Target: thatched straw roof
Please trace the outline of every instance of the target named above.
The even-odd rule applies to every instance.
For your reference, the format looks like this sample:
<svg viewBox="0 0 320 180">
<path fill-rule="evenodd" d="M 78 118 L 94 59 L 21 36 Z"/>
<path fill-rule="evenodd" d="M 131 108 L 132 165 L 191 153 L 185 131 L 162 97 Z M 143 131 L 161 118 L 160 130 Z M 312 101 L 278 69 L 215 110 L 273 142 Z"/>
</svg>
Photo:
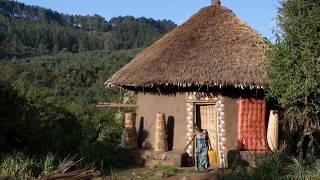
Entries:
<svg viewBox="0 0 320 180">
<path fill-rule="evenodd" d="M 105 83 L 109 87 L 115 86 L 133 90 L 157 87 L 173 87 L 181 88 L 200 87 L 204 86 L 211 87 L 224 87 L 228 86 L 237 87 L 263 88 L 268 84 L 267 79 L 267 75 L 264 64 L 266 57 L 266 50 L 268 46 L 262 37 L 245 23 L 240 20 L 232 11 L 220 5 L 213 5 L 202 9 L 194 15 L 186 22 L 169 33 L 137 55 L 132 61 L 117 72 Z"/>
</svg>

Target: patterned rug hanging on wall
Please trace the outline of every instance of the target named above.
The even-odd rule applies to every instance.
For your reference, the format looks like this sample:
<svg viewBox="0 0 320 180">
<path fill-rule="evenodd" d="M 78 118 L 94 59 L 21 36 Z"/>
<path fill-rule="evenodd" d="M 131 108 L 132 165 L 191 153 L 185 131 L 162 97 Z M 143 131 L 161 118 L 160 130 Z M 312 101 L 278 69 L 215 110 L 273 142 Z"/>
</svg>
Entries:
<svg viewBox="0 0 320 180">
<path fill-rule="evenodd" d="M 238 102 L 238 109 L 239 107 L 238 114 L 238 149 L 246 151 L 267 151 L 266 140 L 266 100 L 246 99 L 239 99 Z"/>
</svg>

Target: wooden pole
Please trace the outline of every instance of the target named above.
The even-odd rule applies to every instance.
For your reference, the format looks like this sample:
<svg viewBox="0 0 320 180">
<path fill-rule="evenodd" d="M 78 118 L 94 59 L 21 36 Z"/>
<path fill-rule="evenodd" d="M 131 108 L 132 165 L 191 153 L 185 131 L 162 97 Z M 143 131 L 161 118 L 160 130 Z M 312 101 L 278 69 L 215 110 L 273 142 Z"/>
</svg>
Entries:
<svg viewBox="0 0 320 180">
<path fill-rule="evenodd" d="M 110 103 L 100 103 L 94 106 L 97 108 L 137 108 L 137 105 L 135 104 L 126 104 Z"/>
</svg>

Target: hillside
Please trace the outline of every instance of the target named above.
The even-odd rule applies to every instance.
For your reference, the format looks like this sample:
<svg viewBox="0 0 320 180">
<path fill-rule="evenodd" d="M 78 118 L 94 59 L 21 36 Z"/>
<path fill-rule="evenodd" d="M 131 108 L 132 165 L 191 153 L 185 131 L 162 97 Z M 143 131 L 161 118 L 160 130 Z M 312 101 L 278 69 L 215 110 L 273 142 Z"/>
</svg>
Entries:
<svg viewBox="0 0 320 180">
<path fill-rule="evenodd" d="M 114 72 L 127 63 L 142 49 L 161 37 L 164 34 L 173 29 L 176 25 L 172 22 L 168 20 L 158 20 L 143 18 L 136 18 L 129 16 L 112 18 L 108 21 L 99 15 L 89 16 L 69 15 L 60 13 L 53 10 L 8 0 L 0 0 L 0 61 L 4 67 L 0 67 L 5 75 L 9 65 L 14 70 L 15 74 L 10 80 L 14 79 L 23 84 L 30 85 L 48 90 L 55 96 L 64 100 L 79 100 L 83 102 L 90 103 L 111 99 L 115 94 L 113 91 L 105 89 L 103 84 Z"/>
<path fill-rule="evenodd" d="M 146 47 L 176 26 L 172 21 L 166 20 L 155 20 L 151 18 L 135 18 L 131 16 L 119 17 L 111 18 L 109 22 L 105 18 L 98 15 L 89 16 L 71 15 L 63 14 L 49 9 L 28 5 L 14 1 L 4 0 L 0 0 L 0 59 L 22 58 L 28 56 L 35 56 L 45 54 L 53 54 L 59 52 L 72 52 L 74 53 L 92 50 L 105 50 L 141 48 Z"/>
<path fill-rule="evenodd" d="M 119 95 L 118 93 L 104 88 L 104 81 L 112 75 L 118 69 L 123 66 L 131 60 L 140 49 L 133 49 L 131 50 L 113 50 L 115 51 L 102 50 L 90 51 L 78 53 L 61 53 L 53 55 L 46 55 L 29 58 L 25 58 L 5 63 L 0 64 L 0 71 L 4 74 L 12 74 L 8 79 L 17 81 L 26 88 L 30 85 L 50 91 L 53 95 L 64 101 L 69 100 L 79 100 L 88 103 L 95 103 L 99 101 L 109 101 L 114 99 L 119 100 L 114 97 Z"/>
</svg>

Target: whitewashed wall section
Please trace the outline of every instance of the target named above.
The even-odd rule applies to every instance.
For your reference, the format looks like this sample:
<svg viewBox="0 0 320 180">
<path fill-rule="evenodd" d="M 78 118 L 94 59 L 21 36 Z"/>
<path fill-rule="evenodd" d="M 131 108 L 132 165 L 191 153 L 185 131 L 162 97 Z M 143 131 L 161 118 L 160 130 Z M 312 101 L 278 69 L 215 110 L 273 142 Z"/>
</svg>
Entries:
<svg viewBox="0 0 320 180">
<path fill-rule="evenodd" d="M 187 110 L 186 108 L 187 115 L 186 120 L 187 120 L 187 124 L 186 131 L 187 129 L 186 139 L 186 143 L 187 143 L 192 139 L 192 135 L 194 130 L 193 122 L 194 114 L 194 103 L 192 102 L 188 102 L 187 100 L 186 106 Z M 186 152 L 187 150 L 187 153 L 191 156 L 193 156 L 193 147 L 191 144 L 189 147 L 188 145 Z M 187 95 L 187 99 L 190 100 L 190 96 Z"/>
<path fill-rule="evenodd" d="M 225 119 L 224 108 L 225 110 L 224 104 L 224 100 L 222 96 L 219 96 L 217 103 L 217 121 L 218 145 L 217 152 L 218 150 L 219 166 L 221 168 L 225 167 L 226 162 L 226 158 L 224 153 L 226 149 L 226 134 L 225 123 Z"/>
</svg>

